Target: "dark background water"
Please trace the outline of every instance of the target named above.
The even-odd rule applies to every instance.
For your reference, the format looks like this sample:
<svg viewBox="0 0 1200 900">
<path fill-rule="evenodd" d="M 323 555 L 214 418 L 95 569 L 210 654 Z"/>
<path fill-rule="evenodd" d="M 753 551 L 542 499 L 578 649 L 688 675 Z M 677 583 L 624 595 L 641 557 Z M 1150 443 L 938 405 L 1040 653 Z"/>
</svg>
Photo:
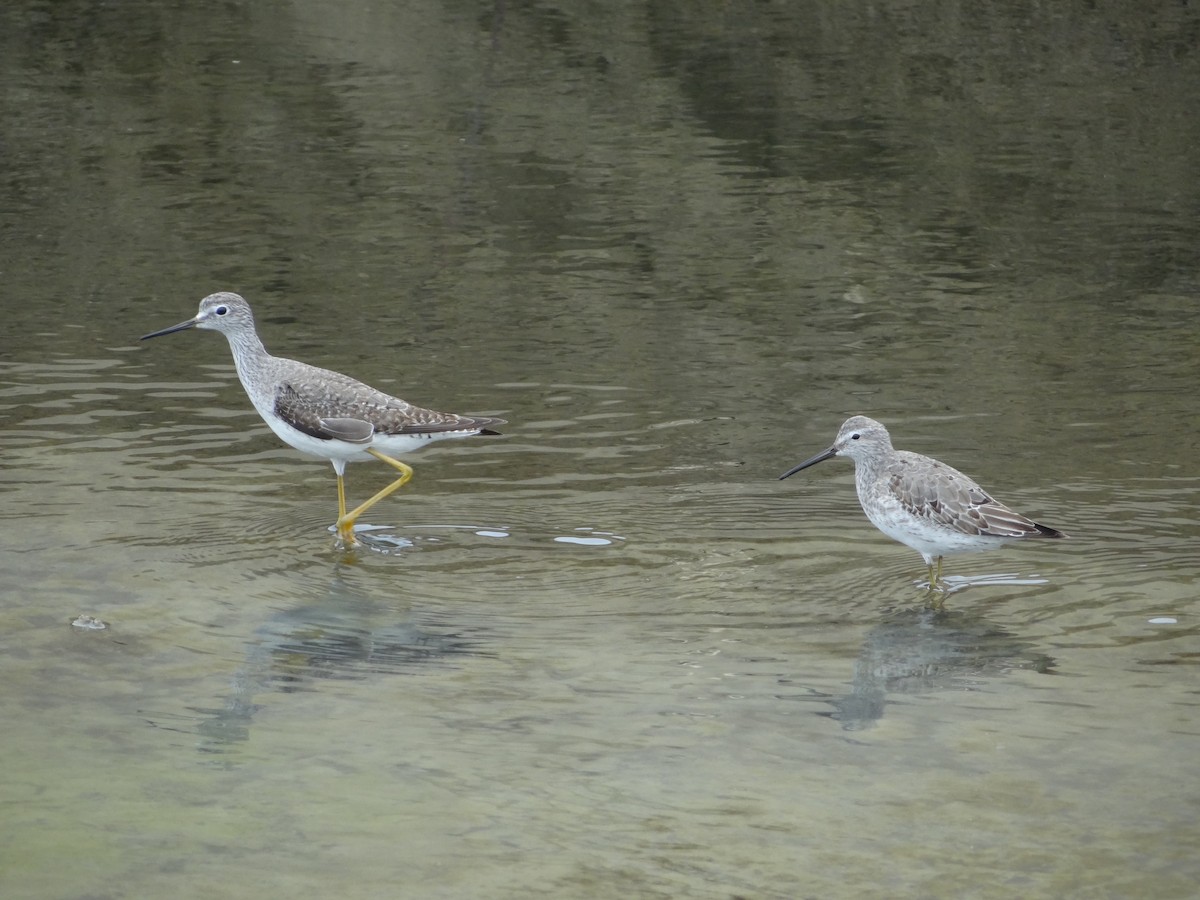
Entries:
<svg viewBox="0 0 1200 900">
<path fill-rule="evenodd" d="M 7 813 L 0 828 L 0 888 L 10 897 L 225 895 L 489 897 L 1192 896 L 1196 877 L 1197 452 L 1200 367 L 1200 13 L 1193 4 L 1077 3 L 118 3 L 19 0 L 0 7 L 0 507 Z M 138 346 L 137 336 L 191 316 L 201 296 L 225 288 L 249 297 L 270 350 L 341 370 L 425 406 L 509 418 L 504 439 L 447 443 L 414 457 L 415 482 L 370 513 L 388 550 L 346 558 L 332 549 L 333 473 L 277 443 L 240 393 L 223 340 L 190 332 Z M 938 615 L 921 610 L 920 558 L 876 533 L 857 510 L 847 464 L 834 462 L 779 484 L 776 475 L 825 446 L 853 412 L 885 420 L 899 446 L 939 456 L 1073 540 L 951 560 L 947 572 L 976 582 Z M 351 500 L 383 486 L 382 466 L 351 468 Z M 70 630 L 81 612 L 110 622 L 105 632 Z"/>
</svg>

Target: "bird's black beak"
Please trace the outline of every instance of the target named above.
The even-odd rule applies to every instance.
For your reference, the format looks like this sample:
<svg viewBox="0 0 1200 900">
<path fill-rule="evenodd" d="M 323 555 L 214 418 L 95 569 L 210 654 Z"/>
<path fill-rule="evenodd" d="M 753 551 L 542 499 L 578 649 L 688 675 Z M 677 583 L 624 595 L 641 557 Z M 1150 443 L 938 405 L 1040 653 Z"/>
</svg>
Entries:
<svg viewBox="0 0 1200 900">
<path fill-rule="evenodd" d="M 804 469 L 837 455 L 836 449 L 831 447 L 797 465 L 780 476 L 778 480 L 782 480 Z"/>
<path fill-rule="evenodd" d="M 193 318 L 170 327 L 144 335 L 138 340 L 144 340 L 173 333 L 194 327 L 198 323 L 198 319 Z"/>
</svg>

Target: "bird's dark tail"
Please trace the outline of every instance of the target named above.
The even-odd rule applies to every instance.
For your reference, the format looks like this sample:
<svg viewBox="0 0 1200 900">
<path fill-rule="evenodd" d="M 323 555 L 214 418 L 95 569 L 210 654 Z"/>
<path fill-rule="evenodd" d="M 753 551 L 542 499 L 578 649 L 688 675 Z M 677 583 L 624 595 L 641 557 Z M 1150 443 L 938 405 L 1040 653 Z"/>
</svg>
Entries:
<svg viewBox="0 0 1200 900">
<path fill-rule="evenodd" d="M 1070 536 L 1058 530 L 1036 523 L 1031 523 L 1037 530 L 1037 534 L 1028 535 L 1031 537 L 1057 538 L 1066 538 Z"/>
</svg>

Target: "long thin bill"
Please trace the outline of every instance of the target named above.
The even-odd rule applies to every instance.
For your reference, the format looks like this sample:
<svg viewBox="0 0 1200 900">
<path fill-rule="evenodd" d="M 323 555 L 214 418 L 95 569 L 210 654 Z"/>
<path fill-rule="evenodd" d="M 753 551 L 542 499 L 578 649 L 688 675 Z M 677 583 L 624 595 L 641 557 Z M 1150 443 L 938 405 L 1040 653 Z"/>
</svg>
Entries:
<svg viewBox="0 0 1200 900">
<path fill-rule="evenodd" d="M 837 455 L 835 449 L 831 447 L 797 465 L 780 476 L 778 480 L 782 480 L 804 469 Z"/>
<path fill-rule="evenodd" d="M 170 327 L 151 333 L 142 336 L 139 340 L 144 340 L 177 332 L 193 327 L 197 324 L 197 320 L 193 318 Z"/>
</svg>

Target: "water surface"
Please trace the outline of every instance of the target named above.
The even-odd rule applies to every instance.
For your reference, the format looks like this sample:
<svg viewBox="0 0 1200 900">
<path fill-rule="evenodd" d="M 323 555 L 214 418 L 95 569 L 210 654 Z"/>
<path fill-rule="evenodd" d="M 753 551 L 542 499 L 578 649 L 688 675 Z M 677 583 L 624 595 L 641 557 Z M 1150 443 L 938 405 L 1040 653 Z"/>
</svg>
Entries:
<svg viewBox="0 0 1200 900">
<path fill-rule="evenodd" d="M 0 887 L 6 897 L 697 897 L 1191 897 L 1196 879 L 1198 419 L 1197 17 L 1186 5 L 1145 16 L 1116 7 L 650 4 L 92 4 L 22 0 L 0 10 L 4 132 L 0 456 L 5 815 L 0 820 Z M 220 337 L 190 331 L 139 346 L 137 336 L 192 316 L 201 296 L 223 288 L 247 295 L 271 351 L 345 371 L 421 405 L 508 418 L 504 437 L 444 443 L 413 457 L 413 484 L 369 512 L 374 549 L 346 556 L 333 548 L 334 473 L 279 444 L 245 400 Z M 962 467 L 1008 503 L 1073 538 L 947 561 L 960 584 L 943 611 L 924 610 L 919 556 L 874 532 L 856 507 L 849 464 L 835 460 L 780 484 L 778 474 L 825 446 L 854 412 L 885 420 L 898 444 Z M 386 484 L 383 466 L 350 467 L 351 500 Z M 107 622 L 104 631 L 71 627 L 81 613 Z"/>
</svg>

